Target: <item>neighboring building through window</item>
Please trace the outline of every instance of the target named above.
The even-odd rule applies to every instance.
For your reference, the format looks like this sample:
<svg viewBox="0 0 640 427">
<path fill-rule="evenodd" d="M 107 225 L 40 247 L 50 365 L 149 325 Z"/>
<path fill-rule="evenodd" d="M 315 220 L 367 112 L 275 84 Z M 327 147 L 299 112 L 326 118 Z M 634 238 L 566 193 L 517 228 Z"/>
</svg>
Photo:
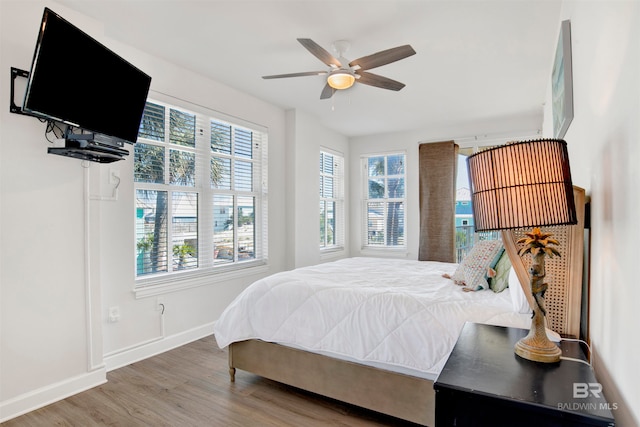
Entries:
<svg viewBox="0 0 640 427">
<path fill-rule="evenodd" d="M 455 220 L 456 227 L 463 226 L 473 226 L 473 213 L 471 203 L 470 191 L 467 183 L 465 186 L 459 187 L 456 190 Z M 463 172 L 466 176 L 466 168 Z"/>
<path fill-rule="evenodd" d="M 363 158 L 363 164 L 365 171 L 364 206 L 366 227 L 363 245 L 367 247 L 405 247 L 405 208 L 406 204 L 405 183 L 405 157 L 403 153 L 394 154 L 376 155 Z"/>
<path fill-rule="evenodd" d="M 344 209 L 344 158 L 338 154 L 325 151 L 321 151 L 319 158 L 319 170 L 320 222 L 320 248 L 323 250 L 336 249 L 344 247 L 345 226 Z"/>
<path fill-rule="evenodd" d="M 200 113 L 150 100 L 146 105 L 135 147 L 134 172 L 136 204 L 136 235 L 137 249 L 136 274 L 138 278 L 161 275 L 190 270 L 199 270 L 227 265 L 242 267 L 245 261 L 264 261 L 266 254 L 266 167 L 262 153 L 266 150 L 266 134 L 219 120 Z"/>
</svg>

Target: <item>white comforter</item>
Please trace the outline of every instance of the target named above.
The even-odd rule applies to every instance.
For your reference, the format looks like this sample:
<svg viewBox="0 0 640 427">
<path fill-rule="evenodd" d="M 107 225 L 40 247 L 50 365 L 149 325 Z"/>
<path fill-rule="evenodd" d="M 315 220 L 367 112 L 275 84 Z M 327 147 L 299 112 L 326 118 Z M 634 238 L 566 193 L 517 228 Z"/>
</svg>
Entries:
<svg viewBox="0 0 640 427">
<path fill-rule="evenodd" d="M 427 378 L 435 378 L 444 364 L 465 321 L 488 323 L 503 323 L 495 320 L 514 313 L 508 291 L 496 295 L 493 291 L 464 292 L 450 280 L 442 277 L 443 273 L 454 273 L 457 264 L 374 258 L 349 258 L 342 260 L 275 274 L 255 282 L 233 301 L 215 324 L 215 336 L 221 349 L 233 342 L 256 338 L 402 372 L 418 373 Z"/>
</svg>

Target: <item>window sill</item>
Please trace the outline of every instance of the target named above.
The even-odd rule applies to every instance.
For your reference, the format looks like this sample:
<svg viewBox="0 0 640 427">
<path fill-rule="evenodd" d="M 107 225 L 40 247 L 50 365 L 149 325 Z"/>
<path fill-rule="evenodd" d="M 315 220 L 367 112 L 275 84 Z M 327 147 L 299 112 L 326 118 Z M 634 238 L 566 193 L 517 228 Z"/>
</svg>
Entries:
<svg viewBox="0 0 640 427">
<path fill-rule="evenodd" d="M 219 267 L 214 267 L 196 271 L 182 272 L 152 277 L 138 279 L 133 290 L 136 299 L 144 298 L 178 291 L 203 286 L 209 285 L 234 279 L 268 272 L 268 266 L 266 261 L 253 261 L 238 265 Z"/>
<path fill-rule="evenodd" d="M 366 246 L 362 247 L 360 253 L 366 256 L 374 256 L 379 257 L 384 256 L 401 258 L 402 257 L 407 257 L 409 253 L 406 247 L 401 247 L 397 248 L 393 247 L 376 247 Z"/>
<path fill-rule="evenodd" d="M 344 257 L 346 254 L 345 248 L 342 246 L 335 246 L 337 247 L 326 248 L 320 250 L 320 260 L 324 261 L 328 260 L 332 260 Z"/>
</svg>

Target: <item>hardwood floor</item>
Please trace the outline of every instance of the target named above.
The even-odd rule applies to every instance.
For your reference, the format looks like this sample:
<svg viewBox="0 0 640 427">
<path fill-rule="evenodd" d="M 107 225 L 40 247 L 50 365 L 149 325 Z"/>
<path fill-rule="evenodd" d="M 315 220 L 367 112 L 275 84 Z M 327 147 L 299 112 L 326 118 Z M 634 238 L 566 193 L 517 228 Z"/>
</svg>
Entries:
<svg viewBox="0 0 640 427">
<path fill-rule="evenodd" d="M 237 371 L 235 384 L 229 381 L 226 352 L 217 347 L 214 337 L 210 336 L 179 348 L 131 365 L 109 372 L 105 384 L 3 423 L 3 427 L 44 426 L 213 426 L 310 426 L 416 426 L 409 423 L 296 389 L 241 371 Z"/>
</svg>

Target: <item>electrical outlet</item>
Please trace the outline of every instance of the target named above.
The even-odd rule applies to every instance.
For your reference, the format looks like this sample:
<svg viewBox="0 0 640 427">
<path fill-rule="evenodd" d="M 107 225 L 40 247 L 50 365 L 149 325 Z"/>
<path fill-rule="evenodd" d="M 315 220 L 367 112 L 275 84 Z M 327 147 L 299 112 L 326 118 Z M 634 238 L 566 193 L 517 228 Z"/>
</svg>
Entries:
<svg viewBox="0 0 640 427">
<path fill-rule="evenodd" d="M 120 310 L 118 306 L 114 306 L 109 308 L 108 317 L 108 321 L 112 323 L 118 322 L 120 319 L 121 313 L 120 315 Z"/>
</svg>

